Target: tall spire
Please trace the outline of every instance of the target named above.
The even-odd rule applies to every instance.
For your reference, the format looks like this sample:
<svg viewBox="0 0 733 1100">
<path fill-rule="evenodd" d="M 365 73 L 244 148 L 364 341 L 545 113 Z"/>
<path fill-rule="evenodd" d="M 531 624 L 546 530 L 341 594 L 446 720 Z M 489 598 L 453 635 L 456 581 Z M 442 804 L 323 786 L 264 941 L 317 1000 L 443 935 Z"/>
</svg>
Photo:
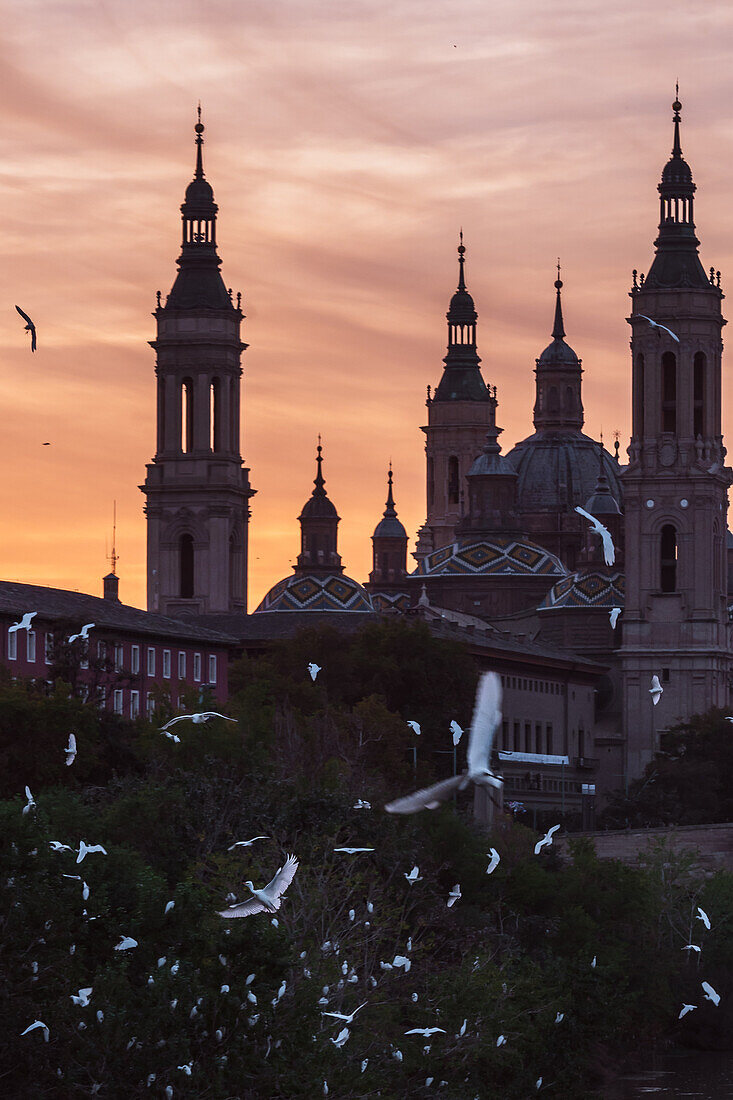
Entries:
<svg viewBox="0 0 733 1100">
<path fill-rule="evenodd" d="M 660 199 L 660 214 L 659 233 L 655 243 L 656 255 L 642 286 L 650 289 L 688 287 L 709 288 L 709 280 L 702 267 L 698 254 L 699 241 L 696 236 L 693 215 L 693 197 L 696 189 L 690 168 L 682 155 L 680 134 L 681 108 L 676 85 L 676 97 L 672 105 L 674 129 L 672 154 L 664 168 L 658 188 Z M 635 288 L 633 294 L 637 293 L 643 288 Z"/>
<path fill-rule="evenodd" d="M 337 549 L 337 529 L 339 518 L 335 507 L 327 495 L 322 470 L 323 463 L 321 437 L 319 433 L 316 458 L 317 470 L 311 497 L 306 501 L 299 517 L 301 528 L 301 550 L 294 568 L 296 573 L 318 572 L 339 573 L 344 570 Z"/>
<path fill-rule="evenodd" d="M 196 134 L 196 158 L 195 179 L 200 180 L 204 178 L 202 159 L 202 149 L 203 141 L 202 134 L 205 128 L 201 121 L 201 105 L 199 100 L 198 107 L 198 120 L 194 127 Z"/>
<path fill-rule="evenodd" d="M 459 278 L 457 290 L 452 297 L 446 317 L 448 324 L 448 343 L 447 354 L 443 360 L 446 368 L 433 397 L 433 401 L 460 400 L 478 400 L 483 401 L 487 400 L 486 388 L 479 369 L 480 360 L 476 346 L 476 329 L 477 315 L 473 298 L 466 288 L 464 267 L 466 248 L 463 242 L 462 227 L 459 236 L 458 256 L 459 260 Z"/>
<path fill-rule="evenodd" d="M 552 335 L 554 339 L 562 339 L 565 335 L 562 312 L 561 297 L 560 292 L 563 284 L 560 278 L 560 260 L 558 256 L 557 265 L 557 269 L 558 277 L 554 284 L 556 291 L 556 302 L 554 324 Z"/>
</svg>

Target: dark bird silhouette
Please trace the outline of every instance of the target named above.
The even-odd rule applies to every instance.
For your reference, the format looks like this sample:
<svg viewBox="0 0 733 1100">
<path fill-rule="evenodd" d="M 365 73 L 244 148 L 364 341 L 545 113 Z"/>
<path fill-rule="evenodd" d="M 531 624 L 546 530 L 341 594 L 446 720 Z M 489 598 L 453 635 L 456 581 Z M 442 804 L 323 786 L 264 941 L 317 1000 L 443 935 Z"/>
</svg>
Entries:
<svg viewBox="0 0 733 1100">
<path fill-rule="evenodd" d="M 20 316 L 27 322 L 25 329 L 31 333 L 31 351 L 35 353 L 36 347 L 36 329 L 34 324 L 30 318 L 17 304 L 15 307 Z"/>
</svg>

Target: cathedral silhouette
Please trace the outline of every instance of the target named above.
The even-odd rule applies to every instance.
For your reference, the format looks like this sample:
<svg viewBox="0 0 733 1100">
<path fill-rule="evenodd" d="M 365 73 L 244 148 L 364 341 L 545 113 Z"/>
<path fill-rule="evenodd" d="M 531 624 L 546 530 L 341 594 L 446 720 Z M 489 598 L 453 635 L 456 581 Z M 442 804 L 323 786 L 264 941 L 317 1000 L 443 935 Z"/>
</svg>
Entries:
<svg viewBox="0 0 733 1100">
<path fill-rule="evenodd" d="M 385 511 L 372 533 L 373 567 L 363 585 L 346 574 L 337 548 L 338 513 L 325 488 L 323 447 L 317 443 L 315 485 L 300 514 L 301 544 L 294 571 L 271 588 L 254 612 L 247 614 L 247 556 L 252 488 L 239 451 L 242 310 L 221 277 L 216 235 L 217 204 L 203 168 L 201 115 L 195 127 L 196 168 L 182 205 L 182 246 L 172 290 L 156 307 L 157 444 L 143 484 L 147 525 L 147 615 L 162 640 L 186 628 L 191 647 L 208 645 L 220 664 L 243 652 L 261 652 L 272 641 L 320 623 L 348 633 L 377 618 L 402 616 L 427 623 L 432 632 L 464 642 L 481 666 L 499 671 L 504 686 L 503 723 L 498 746 L 506 794 L 532 811 L 577 812 L 591 826 L 596 796 L 628 785 L 652 758 L 664 731 L 695 713 L 730 705 L 733 650 L 729 588 L 733 596 L 733 539 L 727 529 L 727 491 L 733 480 L 721 434 L 721 273 L 702 269 L 693 217 L 695 185 L 680 146 L 680 101 L 673 104 L 673 148 L 659 185 L 660 217 L 654 257 L 646 275 L 633 271 L 629 314 L 633 413 L 627 464 L 583 432 L 582 361 L 566 340 L 558 263 L 551 340 L 535 361 L 534 432 L 503 455 L 496 420 L 497 386 L 483 381 L 477 336 L 478 314 L 466 282 L 466 248 L 460 235 L 457 288 L 447 309 L 447 350 L 440 375 L 426 389 L 426 515 L 408 565 L 408 535 L 397 514 L 390 466 Z M 1 582 L 0 615 L 19 614 L 33 594 L 42 619 L 53 625 L 52 590 Z M 105 579 L 105 604 L 110 644 L 126 630 L 114 576 Z M 607 565 L 599 536 L 577 506 L 599 519 L 613 539 L 616 560 Z M 657 707 L 648 692 L 655 674 L 664 689 Z"/>
</svg>

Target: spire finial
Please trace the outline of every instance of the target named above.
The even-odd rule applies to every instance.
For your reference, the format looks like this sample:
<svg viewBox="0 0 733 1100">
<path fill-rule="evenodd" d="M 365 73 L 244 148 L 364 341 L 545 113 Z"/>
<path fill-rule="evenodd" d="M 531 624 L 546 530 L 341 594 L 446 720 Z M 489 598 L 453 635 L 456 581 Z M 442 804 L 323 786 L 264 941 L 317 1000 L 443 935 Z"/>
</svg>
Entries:
<svg viewBox="0 0 733 1100">
<path fill-rule="evenodd" d="M 323 487 L 325 483 L 322 473 L 322 464 L 323 460 L 322 455 L 321 434 L 318 434 L 317 457 L 317 472 L 314 484 L 316 487 L 316 492 L 324 492 Z"/>
<path fill-rule="evenodd" d="M 116 565 L 120 557 L 116 553 L 116 499 L 113 503 L 113 527 L 112 550 L 111 554 L 108 556 L 111 563 L 111 573 L 115 576 L 116 570 Z"/>
<path fill-rule="evenodd" d="M 463 237 L 462 226 L 459 234 L 460 242 L 457 250 L 459 255 L 459 277 L 458 290 L 465 290 L 464 271 L 464 258 L 466 250 L 465 246 L 463 244 Z"/>
<path fill-rule="evenodd" d="M 552 335 L 554 339 L 562 339 L 565 335 L 562 312 L 561 300 L 561 296 L 560 292 L 563 284 L 560 278 L 560 260 L 558 256 L 557 267 L 558 277 L 554 284 L 556 291 L 556 303 L 554 325 Z"/>
<path fill-rule="evenodd" d="M 196 134 L 196 145 L 197 149 L 196 156 L 196 163 L 195 178 L 200 179 L 204 178 L 202 159 L 202 149 L 203 141 L 202 134 L 205 128 L 201 121 L 201 105 L 199 100 L 197 111 L 198 111 L 198 120 L 194 127 Z"/>
<path fill-rule="evenodd" d="M 674 138 L 672 156 L 680 159 L 682 155 L 680 139 L 680 113 L 682 106 L 678 96 L 679 86 L 676 82 L 676 97 L 672 107 L 674 112 Z"/>
<path fill-rule="evenodd" d="M 390 459 L 388 471 L 388 493 L 385 512 L 383 513 L 385 518 L 396 516 L 396 511 L 394 506 L 393 491 L 393 479 L 392 464 Z"/>
</svg>

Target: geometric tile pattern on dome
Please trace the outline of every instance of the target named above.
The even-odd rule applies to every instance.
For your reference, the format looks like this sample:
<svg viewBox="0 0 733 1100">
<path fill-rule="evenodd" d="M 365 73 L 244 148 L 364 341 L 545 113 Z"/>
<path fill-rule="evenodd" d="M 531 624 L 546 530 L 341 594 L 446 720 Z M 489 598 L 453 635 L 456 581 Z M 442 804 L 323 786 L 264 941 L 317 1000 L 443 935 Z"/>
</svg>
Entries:
<svg viewBox="0 0 733 1100">
<path fill-rule="evenodd" d="M 406 593 L 390 593 L 376 592 L 371 594 L 372 602 L 375 611 L 380 612 L 393 609 L 400 611 L 406 611 L 411 605 L 411 597 Z"/>
<path fill-rule="evenodd" d="M 538 610 L 546 610 L 557 607 L 599 607 L 610 608 L 617 606 L 623 609 L 625 596 L 625 582 L 624 573 L 618 572 L 609 575 L 591 570 L 581 570 L 564 578 L 556 583 L 538 606 Z"/>
<path fill-rule="evenodd" d="M 345 576 L 294 575 L 283 579 L 270 589 L 254 612 L 269 611 L 298 611 L 313 610 L 356 611 L 361 612 L 374 610 L 367 592 L 355 581 Z"/>
<path fill-rule="evenodd" d="M 528 540 L 516 540 L 507 536 L 497 536 L 490 540 L 478 540 L 452 544 L 433 552 L 422 559 L 413 575 L 436 575 L 455 574 L 472 575 L 513 574 L 518 576 L 535 575 L 564 575 L 566 571 L 559 559 L 553 554 Z"/>
</svg>

